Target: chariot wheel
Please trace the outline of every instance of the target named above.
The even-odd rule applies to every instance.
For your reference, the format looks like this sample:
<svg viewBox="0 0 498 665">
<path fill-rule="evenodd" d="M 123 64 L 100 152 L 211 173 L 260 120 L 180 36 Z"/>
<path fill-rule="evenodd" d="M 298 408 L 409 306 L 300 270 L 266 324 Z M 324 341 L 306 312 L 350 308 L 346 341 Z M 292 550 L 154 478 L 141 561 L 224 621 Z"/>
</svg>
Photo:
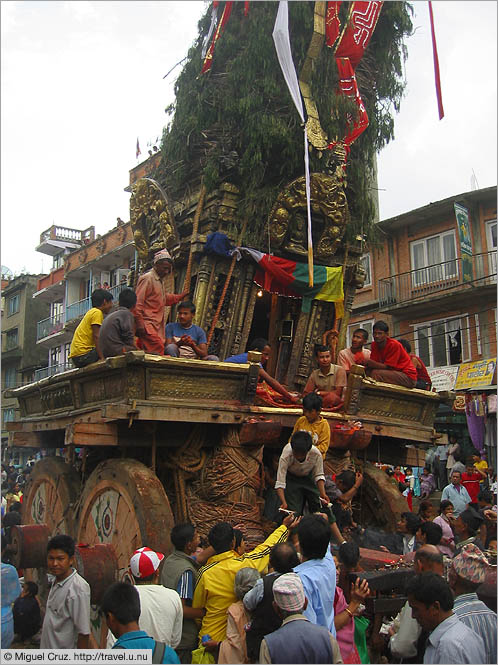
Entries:
<svg viewBox="0 0 498 665">
<path fill-rule="evenodd" d="M 75 531 L 74 510 L 79 496 L 80 484 L 79 474 L 59 457 L 48 457 L 37 462 L 29 475 L 23 498 L 22 523 L 26 525 L 47 523 L 50 535 L 65 534 L 74 537 Z"/>
<path fill-rule="evenodd" d="M 156 475 L 142 463 L 132 459 L 105 460 L 97 466 L 88 479 L 83 490 L 78 517 L 77 540 L 81 544 L 111 543 L 114 547 L 118 561 L 118 580 L 123 581 L 129 577 L 129 560 L 134 550 L 143 546 L 149 547 L 166 555 L 171 551 L 170 532 L 174 522 L 169 502 L 163 487 Z"/>
<path fill-rule="evenodd" d="M 358 522 L 368 524 L 389 531 L 394 530 L 396 524 L 400 519 L 402 512 L 408 511 L 408 505 L 406 500 L 390 481 L 386 473 L 372 464 L 367 462 L 363 467 L 364 480 L 357 497 L 361 506 L 360 510 L 361 514 L 356 516 Z"/>
</svg>

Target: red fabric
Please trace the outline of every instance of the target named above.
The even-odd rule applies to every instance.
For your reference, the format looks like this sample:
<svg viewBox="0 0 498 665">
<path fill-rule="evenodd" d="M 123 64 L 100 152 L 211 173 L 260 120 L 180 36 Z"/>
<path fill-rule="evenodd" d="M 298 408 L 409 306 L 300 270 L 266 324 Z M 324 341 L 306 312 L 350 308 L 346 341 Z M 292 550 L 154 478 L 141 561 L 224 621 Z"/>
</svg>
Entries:
<svg viewBox="0 0 498 665">
<path fill-rule="evenodd" d="M 429 10 L 431 30 L 433 53 L 435 80 L 437 99 L 438 105 L 439 119 L 441 120 L 444 116 L 444 112 L 442 100 L 442 96 L 439 65 L 437 49 L 433 15 L 432 6 L 432 2 L 429 0 L 428 4 L 429 6 Z"/>
<path fill-rule="evenodd" d="M 354 98 L 358 111 L 358 120 L 352 123 L 352 118 L 348 116 L 348 132 L 342 141 L 348 148 L 367 127 L 369 123 L 368 115 L 361 98 L 353 68 L 348 58 L 336 58 L 339 76 L 339 86 L 342 93 L 345 97 Z"/>
<path fill-rule="evenodd" d="M 244 3 L 244 16 L 248 16 L 249 10 L 249 1 L 247 0 Z"/>
<path fill-rule="evenodd" d="M 338 15 L 342 0 L 332 1 L 327 2 L 326 23 L 326 42 L 328 47 L 333 47 L 334 44 L 339 34 L 340 28 L 340 23 Z"/>
<path fill-rule="evenodd" d="M 255 275 L 254 281 L 265 290 L 274 293 L 295 297 L 302 297 L 290 287 L 295 280 L 293 273 L 296 267 L 296 262 L 276 256 L 272 256 L 264 254 Z"/>
<path fill-rule="evenodd" d="M 416 369 L 412 363 L 410 357 L 400 342 L 389 337 L 383 349 L 379 348 L 376 342 L 372 342 L 371 349 L 371 354 L 370 359 L 386 365 L 388 369 L 393 369 L 401 372 L 416 381 L 417 375 Z"/>
<path fill-rule="evenodd" d="M 432 385 L 432 381 L 425 365 L 421 359 L 417 355 L 411 354 L 419 362 L 421 366 L 416 368 L 417 372 L 417 378 L 423 381 L 429 385 L 429 389 Z"/>
<path fill-rule="evenodd" d="M 479 493 L 480 489 L 480 483 L 482 476 L 478 473 L 470 473 L 464 472 L 461 477 L 462 479 L 462 483 L 467 490 L 471 498 L 471 503 L 477 503 L 477 497 Z"/>
<path fill-rule="evenodd" d="M 163 339 L 162 341 L 158 335 L 150 334 L 146 337 L 137 339 L 137 348 L 144 351 L 144 352 L 159 355 L 164 355 L 165 345 Z"/>
<path fill-rule="evenodd" d="M 394 473 L 393 476 L 397 481 L 398 482 L 405 483 L 405 474 L 404 474 L 400 472 L 399 474 Z"/>
<path fill-rule="evenodd" d="M 217 41 L 224 30 L 230 16 L 232 9 L 233 5 L 233 1 L 225 2 L 225 6 L 223 12 L 222 17 L 218 25 L 210 46 L 206 55 L 201 72 L 203 74 L 209 71 L 211 67 L 214 51 L 215 46 Z"/>
<path fill-rule="evenodd" d="M 412 500 L 413 500 L 411 491 L 409 491 L 407 497 L 406 496 L 407 503 L 410 511 L 411 513 L 413 508 L 412 504 Z"/>
<path fill-rule="evenodd" d="M 360 61 L 375 29 L 376 25 L 383 3 L 377 0 L 371 0 L 369 1 L 354 1 L 350 9 L 347 27 L 341 36 L 340 40 L 335 53 L 336 58 L 349 58 L 353 71 Z"/>
</svg>

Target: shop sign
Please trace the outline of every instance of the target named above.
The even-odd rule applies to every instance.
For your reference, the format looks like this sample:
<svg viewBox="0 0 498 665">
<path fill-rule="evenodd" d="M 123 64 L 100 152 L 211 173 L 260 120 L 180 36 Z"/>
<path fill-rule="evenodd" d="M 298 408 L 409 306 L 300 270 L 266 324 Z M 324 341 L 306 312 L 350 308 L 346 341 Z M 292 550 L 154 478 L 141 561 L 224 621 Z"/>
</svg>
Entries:
<svg viewBox="0 0 498 665">
<path fill-rule="evenodd" d="M 485 360 L 460 364 L 455 387 L 456 390 L 469 389 L 476 389 L 485 388 L 493 385 L 493 380 L 496 368 L 496 357 Z"/>
<path fill-rule="evenodd" d="M 432 368 L 428 368 L 428 372 L 432 382 L 432 389 L 438 392 L 443 391 L 450 391 L 454 389 L 459 367 L 457 364 L 452 366 L 447 366 Z"/>
</svg>

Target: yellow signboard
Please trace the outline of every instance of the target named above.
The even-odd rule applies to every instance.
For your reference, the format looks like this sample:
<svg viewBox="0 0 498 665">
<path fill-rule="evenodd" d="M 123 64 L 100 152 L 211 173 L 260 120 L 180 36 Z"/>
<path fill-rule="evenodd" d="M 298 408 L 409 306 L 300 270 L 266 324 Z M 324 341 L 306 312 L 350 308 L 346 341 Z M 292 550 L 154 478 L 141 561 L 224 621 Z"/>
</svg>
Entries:
<svg viewBox="0 0 498 665">
<path fill-rule="evenodd" d="M 455 390 L 468 389 L 474 389 L 485 388 L 493 385 L 493 378 L 495 374 L 496 366 L 496 357 L 485 360 L 466 363 L 460 365 L 455 386 Z"/>
</svg>

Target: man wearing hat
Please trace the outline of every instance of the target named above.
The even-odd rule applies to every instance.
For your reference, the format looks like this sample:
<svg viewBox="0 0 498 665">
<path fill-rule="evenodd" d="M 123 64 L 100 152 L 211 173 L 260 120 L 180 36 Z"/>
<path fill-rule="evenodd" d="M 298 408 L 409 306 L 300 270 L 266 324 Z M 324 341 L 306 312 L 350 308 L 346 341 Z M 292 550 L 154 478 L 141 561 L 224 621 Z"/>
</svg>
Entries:
<svg viewBox="0 0 498 665">
<path fill-rule="evenodd" d="M 163 249 L 154 255 L 154 264 L 152 269 L 140 276 L 136 289 L 137 302 L 135 310 L 136 333 L 139 338 L 139 346 L 146 352 L 164 356 L 165 338 L 165 326 L 168 312 L 165 308 L 181 301 L 188 295 L 188 291 L 177 295 L 168 292 L 173 288 L 174 281 L 172 274 L 172 258 L 167 250 Z"/>
<path fill-rule="evenodd" d="M 497 615 L 484 604 L 478 597 L 476 592 L 479 585 L 485 582 L 486 575 L 490 570 L 490 565 L 488 559 L 474 544 L 470 543 L 464 546 L 459 554 L 452 559 L 448 574 L 449 582 L 455 597 L 453 610 L 460 620 L 477 633 L 483 640 L 486 652 L 486 663 L 497 663 Z"/>
<path fill-rule="evenodd" d="M 163 554 L 146 547 L 142 547 L 134 552 L 130 560 L 130 567 L 140 599 L 140 610 L 139 624 L 140 630 L 157 641 L 165 643 L 175 649 L 181 641 L 183 622 L 183 610 L 181 601 L 178 593 L 159 584 L 160 565 L 164 558 Z M 113 646 L 108 639 L 107 648 Z"/>
<path fill-rule="evenodd" d="M 324 627 L 310 622 L 303 614 L 308 603 L 300 577 L 294 572 L 282 574 L 273 584 L 273 608 L 282 620 L 282 626 L 275 631 L 266 635 L 261 643 L 259 659 L 259 663 L 343 663 L 337 642 L 333 635 Z"/>
</svg>

